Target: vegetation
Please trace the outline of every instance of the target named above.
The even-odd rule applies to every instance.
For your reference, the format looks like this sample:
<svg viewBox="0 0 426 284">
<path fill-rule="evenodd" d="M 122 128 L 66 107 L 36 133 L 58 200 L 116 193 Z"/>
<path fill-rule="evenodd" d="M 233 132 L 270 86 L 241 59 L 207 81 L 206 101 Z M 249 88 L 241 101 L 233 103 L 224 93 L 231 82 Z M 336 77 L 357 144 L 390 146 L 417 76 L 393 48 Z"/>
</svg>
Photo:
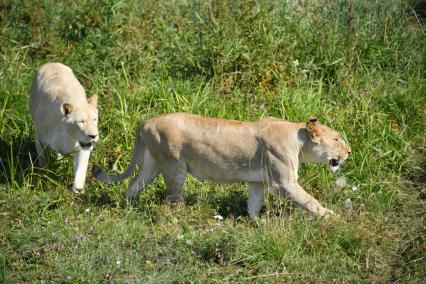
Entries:
<svg viewBox="0 0 426 284">
<path fill-rule="evenodd" d="M 426 173 L 425 106 L 426 45 L 424 24 L 405 1 L 340 0 L 336 1 L 229 1 L 225 0 L 195 1 L 88 1 L 0 1 L 0 282 L 13 283 L 40 282 L 98 283 L 102 282 L 179 283 L 187 282 L 342 283 L 378 282 L 421 283 L 425 278 L 425 180 Z M 315 219 L 268 194 L 259 222 L 252 222 L 247 217 L 245 184 L 221 185 L 187 179 L 184 205 L 172 207 L 165 203 L 165 186 L 161 177 L 153 183 L 134 207 L 126 207 L 124 197 L 128 181 L 112 185 L 101 184 L 89 175 L 85 192 L 78 195 L 71 193 L 72 167 L 70 157 L 54 159 L 44 168 L 35 167 L 34 129 L 28 113 L 27 96 L 35 70 L 44 63 L 58 61 L 71 67 L 89 95 L 99 95 L 101 139 L 90 160 L 119 172 L 127 166 L 132 150 L 135 126 L 155 114 L 183 111 L 224 118 L 253 120 L 268 116 L 303 121 L 312 116 L 342 132 L 353 149 L 350 159 L 336 176 L 321 165 L 305 165 L 300 170 L 300 183 L 325 205 L 340 214 L 342 218 L 331 220 Z M 223 220 L 214 219 L 215 214 L 223 216 Z"/>
</svg>

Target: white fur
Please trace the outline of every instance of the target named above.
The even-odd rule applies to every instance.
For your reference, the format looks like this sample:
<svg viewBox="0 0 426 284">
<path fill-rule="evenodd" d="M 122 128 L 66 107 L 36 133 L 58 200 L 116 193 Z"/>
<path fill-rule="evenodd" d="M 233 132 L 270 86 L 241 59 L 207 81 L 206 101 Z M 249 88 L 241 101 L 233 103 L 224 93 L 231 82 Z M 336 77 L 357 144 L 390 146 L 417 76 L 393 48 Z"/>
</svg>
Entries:
<svg viewBox="0 0 426 284">
<path fill-rule="evenodd" d="M 265 187 L 262 182 L 257 183 L 251 182 L 249 183 L 248 184 L 248 211 L 250 218 L 255 219 L 253 218 L 257 217 L 260 211 L 263 204 L 264 198 L 264 187 Z"/>
<path fill-rule="evenodd" d="M 60 63 L 49 63 L 44 65 L 39 69 L 34 77 L 29 97 L 29 108 L 34 124 L 36 135 L 36 148 L 38 155 L 37 160 L 40 165 L 44 165 L 47 161 L 45 153 L 47 148 L 63 154 L 74 153 L 74 175 L 73 190 L 75 191 L 84 187 L 90 153 L 95 142 L 99 139 L 97 124 L 98 111 L 97 110 L 97 97 L 94 96 L 87 100 L 85 92 L 83 88 L 74 75 L 70 68 Z"/>
</svg>

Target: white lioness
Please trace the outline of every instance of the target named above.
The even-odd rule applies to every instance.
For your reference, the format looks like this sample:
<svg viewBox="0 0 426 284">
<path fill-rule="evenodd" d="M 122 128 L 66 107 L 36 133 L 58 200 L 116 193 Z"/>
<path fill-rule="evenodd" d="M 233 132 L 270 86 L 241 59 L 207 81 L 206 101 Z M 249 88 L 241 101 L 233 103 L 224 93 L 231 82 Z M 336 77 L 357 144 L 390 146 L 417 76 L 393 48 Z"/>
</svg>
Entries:
<svg viewBox="0 0 426 284">
<path fill-rule="evenodd" d="M 45 152 L 47 147 L 62 154 L 74 153 L 74 173 L 73 192 L 84 187 L 90 153 L 93 147 L 93 143 L 99 139 L 97 124 L 98 120 L 97 97 L 95 94 L 87 100 L 85 91 L 74 75 L 72 70 L 68 67 L 60 63 L 48 63 L 39 68 L 34 77 L 29 97 L 29 109 L 34 123 L 36 135 L 35 143 L 38 155 L 37 159 L 40 165 L 44 165 L 46 162 Z"/>
<path fill-rule="evenodd" d="M 92 169 L 95 177 L 106 182 L 115 182 L 128 177 L 135 169 L 136 165 L 142 167 L 129 185 L 127 196 L 128 201 L 139 196 L 140 192 L 159 174 L 163 174 L 168 190 L 168 201 L 175 202 L 181 199 L 185 178 L 188 173 L 201 180 L 208 179 L 219 183 L 248 182 L 248 210 L 250 217 L 255 218 L 260 211 L 263 203 L 264 189 L 266 187 L 293 201 L 300 207 L 316 215 L 324 216 L 335 213 L 325 208 L 298 184 L 298 168 L 300 163 L 311 162 L 327 163 L 332 171 L 336 172 L 351 150 L 338 132 L 318 123 L 316 119 L 312 119 L 305 123 L 292 122 L 271 118 L 253 122 L 244 122 L 211 118 L 185 113 L 176 113 L 151 118 L 140 126 L 136 132 L 133 157 L 127 170 L 122 174 L 114 176 L 108 175 L 97 166 Z"/>
</svg>

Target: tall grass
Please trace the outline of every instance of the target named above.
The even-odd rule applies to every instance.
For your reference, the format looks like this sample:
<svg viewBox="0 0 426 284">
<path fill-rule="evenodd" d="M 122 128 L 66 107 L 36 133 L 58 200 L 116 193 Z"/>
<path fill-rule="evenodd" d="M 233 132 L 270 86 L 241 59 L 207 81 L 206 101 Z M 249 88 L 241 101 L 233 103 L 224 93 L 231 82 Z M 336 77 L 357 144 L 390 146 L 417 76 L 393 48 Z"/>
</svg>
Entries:
<svg viewBox="0 0 426 284">
<path fill-rule="evenodd" d="M 425 276 L 424 200 L 425 196 L 425 54 L 424 25 L 405 1 L 369 1 L 365 0 L 311 1 L 58 1 L 0 1 L 0 280 L 9 283 L 34 282 L 310 282 L 382 282 L 421 283 Z M 249 120 L 270 116 L 292 120 L 305 120 L 312 116 L 340 131 L 349 142 L 354 152 L 342 171 L 333 177 L 322 165 L 305 165 L 300 170 L 300 183 L 326 206 L 341 214 L 340 220 L 313 219 L 268 194 L 259 222 L 255 224 L 247 219 L 246 184 L 218 185 L 189 178 L 186 185 L 184 206 L 171 207 L 163 202 L 166 191 L 163 179 L 157 179 L 141 197 L 133 208 L 125 207 L 123 200 L 127 182 L 111 185 L 101 184 L 89 176 L 86 191 L 80 195 L 71 194 L 72 171 L 71 158 L 55 159 L 45 168 L 35 167 L 34 132 L 27 105 L 27 94 L 35 71 L 41 64 L 54 61 L 63 62 L 72 68 L 88 93 L 99 95 L 101 140 L 91 158 L 91 163 L 100 163 L 119 172 L 127 166 L 132 149 L 134 129 L 141 121 L 156 114 L 183 111 L 218 117 Z M 337 187 L 336 178 L 345 178 L 346 184 Z M 226 218 L 222 222 L 212 217 L 218 213 Z"/>
</svg>

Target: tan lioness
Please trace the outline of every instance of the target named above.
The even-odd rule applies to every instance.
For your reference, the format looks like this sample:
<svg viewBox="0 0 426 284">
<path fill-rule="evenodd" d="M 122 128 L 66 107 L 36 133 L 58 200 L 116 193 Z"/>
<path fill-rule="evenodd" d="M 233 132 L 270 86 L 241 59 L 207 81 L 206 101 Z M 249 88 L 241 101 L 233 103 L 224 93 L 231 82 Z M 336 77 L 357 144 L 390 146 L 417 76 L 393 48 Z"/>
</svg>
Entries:
<svg viewBox="0 0 426 284">
<path fill-rule="evenodd" d="M 338 132 L 311 119 L 305 123 L 292 122 L 270 118 L 254 122 L 245 122 L 211 118 L 185 113 L 177 113 L 153 117 L 142 124 L 136 132 L 133 157 L 127 170 L 122 174 L 114 176 L 107 175 L 97 166 L 93 166 L 93 173 L 96 178 L 106 182 L 120 181 L 134 172 L 136 165 L 141 167 L 137 175 L 130 183 L 127 194 L 128 201 L 138 196 L 142 190 L 159 174 L 163 174 L 169 192 L 168 201 L 175 202 L 181 199 L 185 179 L 188 173 L 201 180 L 206 179 L 219 183 L 248 182 L 248 211 L 251 218 L 256 217 L 262 207 L 265 187 L 293 201 L 300 207 L 316 215 L 324 216 L 335 213 L 325 208 L 298 184 L 298 168 L 301 163 L 310 162 L 327 163 L 332 171 L 336 172 L 351 150 Z"/>
<path fill-rule="evenodd" d="M 87 101 L 85 91 L 75 76 L 70 68 L 60 63 L 48 63 L 39 68 L 34 77 L 29 96 L 29 110 L 33 120 L 35 128 L 35 142 L 38 155 L 37 160 L 42 167 L 46 162 L 45 152 L 47 147 L 62 154 L 74 153 L 74 173 L 73 192 L 84 187 L 90 153 L 93 147 L 93 143 L 99 140 L 98 125 L 97 95 L 90 97 Z"/>
</svg>

